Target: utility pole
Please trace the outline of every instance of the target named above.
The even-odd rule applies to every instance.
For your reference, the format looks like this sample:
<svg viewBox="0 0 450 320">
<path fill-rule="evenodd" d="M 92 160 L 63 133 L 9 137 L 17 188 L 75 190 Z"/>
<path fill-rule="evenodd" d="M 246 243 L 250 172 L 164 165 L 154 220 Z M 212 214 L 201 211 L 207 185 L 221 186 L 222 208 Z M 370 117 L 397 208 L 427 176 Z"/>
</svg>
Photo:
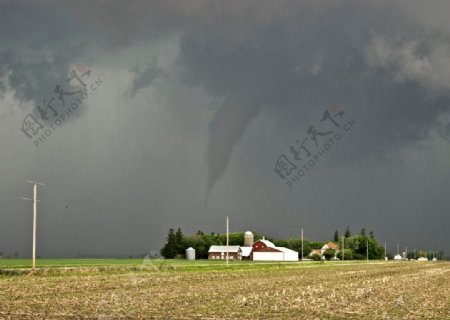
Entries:
<svg viewBox="0 0 450 320">
<path fill-rule="evenodd" d="M 227 215 L 226 220 L 226 234 L 227 232 L 226 241 L 226 264 L 228 267 L 229 263 L 229 247 L 228 249 L 229 243 L 229 219 Z"/>
<path fill-rule="evenodd" d="M 303 262 L 304 258 L 304 242 L 303 231 L 303 227 L 301 230 L 301 259 Z"/>
<path fill-rule="evenodd" d="M 368 263 L 369 257 L 369 253 L 368 240 L 366 240 L 366 259 Z"/>
<path fill-rule="evenodd" d="M 384 248 L 384 259 L 386 262 L 387 258 L 386 245 L 386 243 L 385 241 Z"/>
<path fill-rule="evenodd" d="M 37 185 L 39 185 L 43 186 L 44 184 L 34 181 L 27 181 L 25 182 L 33 184 L 33 199 L 25 198 L 21 198 L 24 200 L 32 200 L 33 202 L 33 229 L 32 234 L 33 232 L 32 239 L 32 271 L 35 271 L 35 267 L 36 265 L 35 261 L 36 255 L 36 234 L 37 214 L 37 202 L 39 202 L 39 200 L 37 200 Z"/>
</svg>

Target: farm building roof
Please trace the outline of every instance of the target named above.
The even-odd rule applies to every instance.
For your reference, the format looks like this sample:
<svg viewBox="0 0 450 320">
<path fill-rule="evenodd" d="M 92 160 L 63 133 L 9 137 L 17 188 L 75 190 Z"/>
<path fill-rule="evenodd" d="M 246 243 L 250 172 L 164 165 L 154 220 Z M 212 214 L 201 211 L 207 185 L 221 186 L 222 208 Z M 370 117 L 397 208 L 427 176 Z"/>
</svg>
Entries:
<svg viewBox="0 0 450 320">
<path fill-rule="evenodd" d="M 275 244 L 268 240 L 262 239 L 263 240 L 258 240 L 264 243 L 267 247 L 270 247 L 275 248 Z"/>
<path fill-rule="evenodd" d="M 296 253 L 296 251 L 290 249 L 285 247 L 277 247 L 275 248 L 282 252 L 286 253 L 293 252 L 291 253 Z"/>
<path fill-rule="evenodd" d="M 240 246 L 228 246 L 228 250 L 227 251 L 227 246 L 224 246 L 212 245 L 208 251 L 209 253 L 212 252 L 224 252 L 224 253 L 228 251 L 229 252 L 239 252 L 240 248 Z"/>
<path fill-rule="evenodd" d="M 242 252 L 242 256 L 245 257 L 249 257 L 251 253 L 252 249 L 252 247 L 241 247 Z"/>
<path fill-rule="evenodd" d="M 336 244 L 330 241 L 330 243 L 329 241 L 326 245 L 325 244 L 323 248 L 326 249 L 324 248 L 325 246 L 329 249 L 336 250 L 340 249 L 338 248 L 340 247 Z"/>
</svg>

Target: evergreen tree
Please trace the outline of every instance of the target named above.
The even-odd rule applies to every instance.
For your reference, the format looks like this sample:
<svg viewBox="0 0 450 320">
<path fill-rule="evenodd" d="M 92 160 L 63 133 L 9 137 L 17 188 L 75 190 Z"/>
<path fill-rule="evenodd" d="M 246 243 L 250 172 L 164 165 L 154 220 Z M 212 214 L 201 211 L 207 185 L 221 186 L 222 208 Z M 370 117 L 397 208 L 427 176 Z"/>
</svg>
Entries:
<svg viewBox="0 0 450 320">
<path fill-rule="evenodd" d="M 181 243 L 183 239 L 183 235 L 181 229 L 182 228 L 178 228 L 175 234 L 176 239 L 176 243 L 179 244 Z"/>
<path fill-rule="evenodd" d="M 337 243 L 338 241 L 339 243 L 339 237 L 338 232 L 339 231 L 335 230 L 333 241 Z"/>
<path fill-rule="evenodd" d="M 177 242 L 175 233 L 173 228 L 171 228 L 168 233 L 167 242 L 163 248 L 161 250 L 161 255 L 166 258 L 175 258 L 175 257 L 177 253 Z"/>
<path fill-rule="evenodd" d="M 360 235 L 365 236 L 366 234 L 366 232 L 365 228 L 362 228 L 360 234 Z"/>
<path fill-rule="evenodd" d="M 181 230 L 181 228 L 178 228 L 175 234 L 177 253 L 177 255 L 185 255 L 185 249 L 187 248 L 185 244 L 185 238 Z"/>
<path fill-rule="evenodd" d="M 351 237 L 351 235 L 350 226 L 347 226 L 345 232 L 344 237 L 347 238 Z"/>
<path fill-rule="evenodd" d="M 370 240 L 371 239 L 375 239 L 374 232 L 371 230 L 369 233 Z"/>
</svg>

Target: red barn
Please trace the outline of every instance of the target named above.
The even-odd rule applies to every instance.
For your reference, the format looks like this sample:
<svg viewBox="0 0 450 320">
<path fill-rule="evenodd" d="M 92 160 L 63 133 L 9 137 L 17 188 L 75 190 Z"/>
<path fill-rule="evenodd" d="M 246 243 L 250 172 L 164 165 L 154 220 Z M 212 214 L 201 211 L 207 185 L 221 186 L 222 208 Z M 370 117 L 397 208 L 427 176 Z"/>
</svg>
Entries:
<svg viewBox="0 0 450 320">
<path fill-rule="evenodd" d="M 277 247 L 270 241 L 264 239 L 258 240 L 252 245 L 251 260 L 258 261 L 298 261 L 298 252 L 284 247 Z"/>
</svg>

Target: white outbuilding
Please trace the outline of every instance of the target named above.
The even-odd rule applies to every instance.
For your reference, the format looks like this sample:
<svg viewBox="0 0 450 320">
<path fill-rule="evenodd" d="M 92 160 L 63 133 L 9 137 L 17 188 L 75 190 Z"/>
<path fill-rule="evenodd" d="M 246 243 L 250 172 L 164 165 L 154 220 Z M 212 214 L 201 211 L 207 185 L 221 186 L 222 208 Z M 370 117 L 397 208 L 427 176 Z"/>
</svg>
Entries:
<svg viewBox="0 0 450 320">
<path fill-rule="evenodd" d="M 429 260 L 425 257 L 421 257 L 416 260 L 418 261 L 422 261 L 420 262 L 427 261 Z"/>
</svg>

